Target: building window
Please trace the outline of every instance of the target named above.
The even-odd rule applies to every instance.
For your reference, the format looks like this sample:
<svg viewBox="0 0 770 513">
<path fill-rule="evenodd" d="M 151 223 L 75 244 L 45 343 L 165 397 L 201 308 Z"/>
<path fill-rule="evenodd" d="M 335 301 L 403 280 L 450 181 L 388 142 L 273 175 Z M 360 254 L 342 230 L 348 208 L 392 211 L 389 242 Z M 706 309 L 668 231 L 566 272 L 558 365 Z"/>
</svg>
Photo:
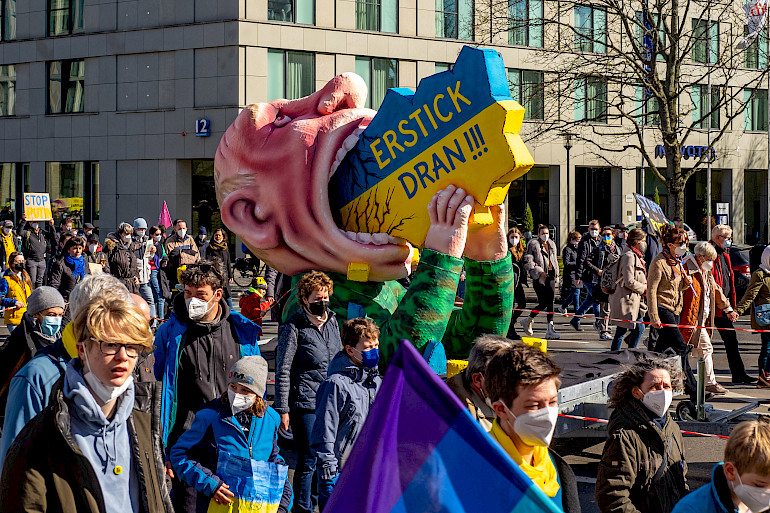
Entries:
<svg viewBox="0 0 770 513">
<path fill-rule="evenodd" d="M 0 0 L 0 40 L 4 41 L 16 39 L 16 6 L 17 0 Z"/>
<path fill-rule="evenodd" d="M 438 73 L 450 70 L 452 69 L 452 64 L 446 63 L 437 63 L 439 62 L 435 63 L 435 73 Z"/>
<path fill-rule="evenodd" d="M 520 103 L 525 109 L 524 120 L 544 120 L 544 76 L 542 71 L 508 69 L 508 78 L 509 86 L 512 98 Z"/>
<path fill-rule="evenodd" d="M 16 114 L 15 107 L 15 94 L 16 78 L 15 65 L 0 65 L 0 116 L 12 116 Z"/>
<path fill-rule="evenodd" d="M 759 35 L 749 47 L 744 50 L 745 66 L 746 68 L 755 69 L 764 69 L 768 67 L 768 61 L 767 57 L 768 53 L 768 34 L 767 27 L 761 31 Z M 748 26 L 744 26 L 744 36 L 748 35 L 749 31 Z"/>
<path fill-rule="evenodd" d="M 311 25 L 315 23 L 315 4 L 314 0 L 268 0 L 268 19 L 271 20 Z"/>
<path fill-rule="evenodd" d="M 656 13 L 651 13 L 645 23 L 643 11 L 636 11 L 635 16 L 637 46 L 642 54 L 651 53 L 654 46 L 654 37 L 655 29 L 658 25 L 660 15 Z M 658 51 L 665 46 L 666 37 L 664 28 L 662 26 L 658 31 Z M 656 57 L 663 58 L 660 54 Z"/>
<path fill-rule="evenodd" d="M 67 60 L 65 61 L 48 61 L 48 114 L 84 112 L 84 60 Z"/>
<path fill-rule="evenodd" d="M 720 92 L 718 86 L 711 86 L 711 102 L 709 102 L 708 85 L 697 84 L 692 86 L 692 97 L 694 110 L 692 115 L 693 127 L 701 129 L 715 129 L 720 127 L 720 115 L 718 107 L 720 101 Z M 714 106 L 718 108 L 709 116 L 708 114 Z"/>
<path fill-rule="evenodd" d="M 99 214 L 99 162 L 46 162 L 46 190 L 51 198 L 53 218 L 57 226 L 65 218 L 72 219 L 75 228 L 82 228 L 84 221 L 98 224 Z"/>
<path fill-rule="evenodd" d="M 435 6 L 436 18 L 436 37 L 466 40 L 473 40 L 474 30 L 474 5 L 473 0 L 436 0 Z"/>
<path fill-rule="evenodd" d="M 699 63 L 706 63 L 708 64 L 715 63 L 719 54 L 719 23 L 712 21 L 700 19 L 692 19 L 693 41 L 692 61 Z"/>
<path fill-rule="evenodd" d="M 268 101 L 284 98 L 291 100 L 300 98 L 312 94 L 315 90 L 314 63 L 314 54 L 307 52 L 287 51 L 268 49 Z"/>
<path fill-rule="evenodd" d="M 588 6 L 576 6 L 574 11 L 576 36 L 575 41 L 575 50 L 581 52 L 606 53 L 607 29 L 607 16 L 605 10 Z"/>
<path fill-rule="evenodd" d="M 398 83 L 398 61 L 393 59 L 370 58 L 356 57 L 355 64 L 355 72 L 362 77 L 367 85 L 369 92 L 366 103 L 366 108 L 378 109 L 382 102 L 388 89 L 397 87 Z"/>
<path fill-rule="evenodd" d="M 767 131 L 768 127 L 768 122 L 767 113 L 768 107 L 767 103 L 768 99 L 767 94 L 767 90 L 759 89 L 744 89 L 744 100 L 746 104 L 744 112 L 744 130 L 749 131 Z"/>
<path fill-rule="evenodd" d="M 379 31 L 393 33 L 398 33 L 397 22 L 398 4 L 397 0 L 356 0 L 356 29 L 360 30 Z"/>
<path fill-rule="evenodd" d="M 49 19 L 48 36 L 65 35 L 84 31 L 84 0 L 48 0 L 48 7 Z"/>
<path fill-rule="evenodd" d="M 649 90 L 642 86 L 636 86 L 636 105 L 635 114 L 636 122 L 645 126 L 660 126 L 660 120 L 658 99 L 650 94 Z"/>
<path fill-rule="evenodd" d="M 607 81 L 602 77 L 589 76 L 582 78 L 576 80 L 575 99 L 575 105 L 574 109 L 575 117 L 575 121 L 582 121 L 596 123 L 607 123 Z"/>
<path fill-rule="evenodd" d="M 517 45 L 533 47 L 543 47 L 543 29 L 544 9 L 543 0 L 509 0 L 509 20 L 508 43 L 512 45 Z"/>
<path fill-rule="evenodd" d="M 25 192 L 30 192 L 29 179 L 29 163 L 8 163 L 0 162 L 0 221 L 11 220 L 15 222 L 18 221 L 23 213 L 23 201 L 22 194 Z"/>
</svg>

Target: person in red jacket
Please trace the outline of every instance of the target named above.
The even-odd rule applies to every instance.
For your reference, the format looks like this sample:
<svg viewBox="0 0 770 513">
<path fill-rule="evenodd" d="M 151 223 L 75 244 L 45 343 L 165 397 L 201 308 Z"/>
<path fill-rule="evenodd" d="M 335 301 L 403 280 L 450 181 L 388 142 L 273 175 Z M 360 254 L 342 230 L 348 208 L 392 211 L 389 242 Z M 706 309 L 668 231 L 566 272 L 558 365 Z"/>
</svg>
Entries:
<svg viewBox="0 0 770 513">
<path fill-rule="evenodd" d="M 266 280 L 262 277 L 257 277 L 252 280 L 251 285 L 248 290 L 249 294 L 242 297 L 239 301 L 239 305 L 241 309 L 241 313 L 250 320 L 256 323 L 257 325 L 262 326 L 262 318 L 270 308 L 272 303 L 265 299 L 267 288 Z"/>
</svg>

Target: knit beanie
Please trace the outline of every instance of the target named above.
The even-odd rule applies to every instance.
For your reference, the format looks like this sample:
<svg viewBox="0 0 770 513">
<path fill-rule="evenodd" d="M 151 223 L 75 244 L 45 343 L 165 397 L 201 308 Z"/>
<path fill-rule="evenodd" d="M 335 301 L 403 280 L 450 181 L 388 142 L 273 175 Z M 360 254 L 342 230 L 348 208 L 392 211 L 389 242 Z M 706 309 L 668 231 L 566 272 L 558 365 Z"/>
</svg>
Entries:
<svg viewBox="0 0 770 513">
<path fill-rule="evenodd" d="M 264 396 L 266 389 L 266 384 L 268 372 L 268 365 L 265 359 L 257 355 L 243 357 L 234 364 L 229 373 L 228 380 L 228 385 L 231 383 L 237 383 L 249 389 L 260 397 Z"/>
<path fill-rule="evenodd" d="M 55 288 L 48 286 L 40 286 L 34 290 L 28 298 L 27 311 L 31 316 L 49 308 L 58 307 L 65 308 L 65 302 L 61 294 Z"/>
</svg>

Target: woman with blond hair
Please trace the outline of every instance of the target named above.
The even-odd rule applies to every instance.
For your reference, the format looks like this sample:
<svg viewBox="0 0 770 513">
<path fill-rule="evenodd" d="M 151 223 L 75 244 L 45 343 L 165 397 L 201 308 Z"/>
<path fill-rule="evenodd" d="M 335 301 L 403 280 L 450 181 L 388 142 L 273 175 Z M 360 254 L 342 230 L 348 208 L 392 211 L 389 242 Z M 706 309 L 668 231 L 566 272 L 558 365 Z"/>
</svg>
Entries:
<svg viewBox="0 0 770 513">
<path fill-rule="evenodd" d="M 527 274 L 524 270 L 523 260 L 526 249 L 526 244 L 519 229 L 514 227 L 508 231 L 507 238 L 508 243 L 511 254 L 516 285 L 514 293 L 514 308 L 507 337 L 512 340 L 519 340 L 520 338 L 516 331 L 515 326 L 517 320 L 527 306 L 527 301 L 525 292 L 523 287 L 527 282 Z"/>
<path fill-rule="evenodd" d="M 0 512 L 35 511 L 73 511 L 90 513 L 149 512 L 171 512 L 171 504 L 164 478 L 163 453 L 152 406 L 135 404 L 135 388 L 132 373 L 139 357 L 153 351 L 153 337 L 147 320 L 133 302 L 100 298 L 79 311 L 72 323 L 78 356 L 70 361 L 48 407 L 25 426 L 13 442 L 7 454 L 0 484 Z"/>
<path fill-rule="evenodd" d="M 334 312 L 329 308 L 330 298 L 333 293 L 333 282 L 325 273 L 312 271 L 302 276 L 297 285 L 297 298 L 300 309 L 284 324 L 280 326 L 276 351 L 275 394 L 274 409 L 280 414 L 282 429 L 288 429 L 290 424 L 297 451 L 297 467 L 294 475 L 295 511 L 302 513 L 313 512 L 317 503 L 317 495 L 313 490 L 313 476 L 315 472 L 315 455 L 310 448 L 310 437 L 315 421 L 316 393 L 321 383 L 326 377 L 329 364 L 342 346 L 340 331 Z"/>
</svg>

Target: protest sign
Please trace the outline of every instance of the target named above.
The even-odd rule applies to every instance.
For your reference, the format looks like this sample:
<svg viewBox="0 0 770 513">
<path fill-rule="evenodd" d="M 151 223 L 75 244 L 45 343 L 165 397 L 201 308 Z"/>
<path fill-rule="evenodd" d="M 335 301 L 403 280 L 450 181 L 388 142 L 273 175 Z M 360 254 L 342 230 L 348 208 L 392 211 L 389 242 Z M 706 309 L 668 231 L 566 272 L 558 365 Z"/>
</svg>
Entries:
<svg viewBox="0 0 770 513">
<path fill-rule="evenodd" d="M 659 205 L 654 202 L 650 199 L 638 194 L 633 194 L 641 211 L 643 216 L 647 219 L 648 222 L 659 235 L 660 233 L 660 227 L 665 224 L 670 224 L 670 223 Z"/>
<path fill-rule="evenodd" d="M 24 211 L 27 221 L 47 221 L 52 219 L 51 205 L 50 198 L 48 193 L 24 193 Z"/>
</svg>

